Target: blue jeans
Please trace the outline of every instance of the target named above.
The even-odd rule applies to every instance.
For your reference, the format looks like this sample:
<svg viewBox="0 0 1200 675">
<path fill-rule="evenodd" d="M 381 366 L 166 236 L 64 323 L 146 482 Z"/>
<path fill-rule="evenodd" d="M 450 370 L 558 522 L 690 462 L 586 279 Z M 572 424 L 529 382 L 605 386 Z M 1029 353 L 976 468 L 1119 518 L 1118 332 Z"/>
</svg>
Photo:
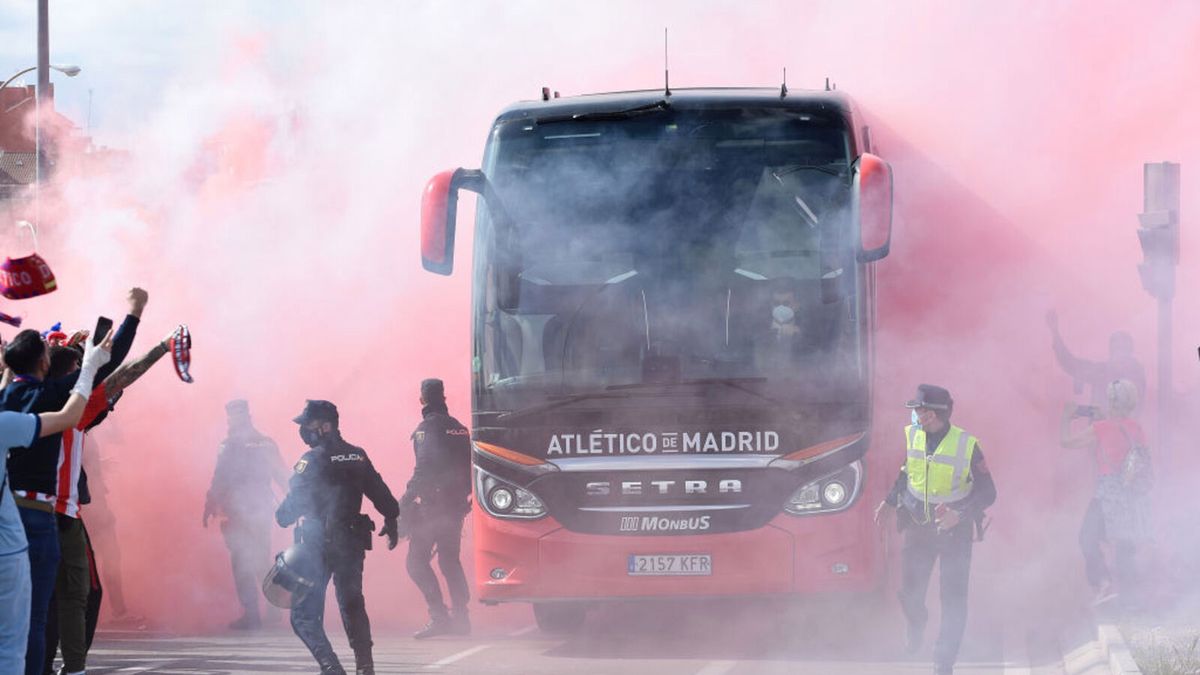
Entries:
<svg viewBox="0 0 1200 675">
<path fill-rule="evenodd" d="M 24 550 L 17 553 L 0 556 L 0 673 L 20 673 L 25 671 L 25 653 L 29 630 L 29 616 L 31 589 L 29 560 Z"/>
<path fill-rule="evenodd" d="M 60 555 L 57 523 L 54 514 L 33 509 L 18 508 L 29 545 L 28 551 L 32 592 L 29 619 L 29 629 L 25 659 L 25 675 L 40 675 L 44 659 L 46 626 L 50 600 L 54 590 Z"/>
</svg>

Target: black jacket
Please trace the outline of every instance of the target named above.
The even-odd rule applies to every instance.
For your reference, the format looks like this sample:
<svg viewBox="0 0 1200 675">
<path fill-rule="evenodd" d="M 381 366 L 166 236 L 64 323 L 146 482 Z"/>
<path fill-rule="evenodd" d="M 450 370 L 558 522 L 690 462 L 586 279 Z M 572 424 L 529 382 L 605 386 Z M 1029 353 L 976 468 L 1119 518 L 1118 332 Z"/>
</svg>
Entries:
<svg viewBox="0 0 1200 675">
<path fill-rule="evenodd" d="M 276 511 L 276 520 L 281 527 L 288 527 L 302 518 L 320 523 L 330 537 L 338 530 L 354 526 L 359 519 L 363 495 L 367 497 L 385 519 L 397 518 L 399 514 L 398 503 L 369 459 L 365 451 L 344 441 L 335 430 L 323 444 L 306 452 L 294 467 L 287 495 Z"/>
<path fill-rule="evenodd" d="M 27 449 L 12 449 L 9 454 L 10 489 L 33 491 L 45 494 L 57 494 L 57 464 L 60 452 L 62 435 L 58 433 L 38 439 Z M 19 412 L 38 413 L 58 411 L 65 405 L 78 379 L 78 370 L 62 377 L 43 381 L 30 378 L 19 377 L 0 393 L 0 409 Z M 110 361 L 98 371 L 94 381 L 98 385 L 121 364 L 128 354 L 137 331 L 140 319 L 128 314 L 114 337 Z"/>
<path fill-rule="evenodd" d="M 461 508 L 471 491 L 471 446 L 469 432 L 458 420 L 448 414 L 448 409 L 443 405 L 433 404 L 422 409 L 423 419 L 412 435 L 415 458 L 414 471 L 401 502 L 407 506 L 419 499 L 427 506 Z"/>
<path fill-rule="evenodd" d="M 253 429 L 247 429 L 244 433 L 229 436 L 222 442 L 211 485 L 206 498 L 205 510 L 212 513 L 221 513 L 232 518 L 255 518 L 261 516 L 269 516 L 273 502 L 272 481 L 278 482 L 281 487 L 287 482 L 287 475 L 277 446 L 272 440 Z"/>
</svg>

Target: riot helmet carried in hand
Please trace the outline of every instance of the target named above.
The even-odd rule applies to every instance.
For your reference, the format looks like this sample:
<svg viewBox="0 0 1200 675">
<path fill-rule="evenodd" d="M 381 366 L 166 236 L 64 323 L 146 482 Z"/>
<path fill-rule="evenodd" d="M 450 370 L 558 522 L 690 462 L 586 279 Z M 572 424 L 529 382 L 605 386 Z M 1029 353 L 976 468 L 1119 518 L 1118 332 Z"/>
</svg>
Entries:
<svg viewBox="0 0 1200 675">
<path fill-rule="evenodd" d="M 321 554 L 313 546 L 297 543 L 276 555 L 274 566 L 268 572 L 262 584 L 263 593 L 268 602 L 277 607 L 288 609 L 295 605 L 314 587 L 316 578 L 319 574 L 320 562 L 317 557 Z"/>
</svg>

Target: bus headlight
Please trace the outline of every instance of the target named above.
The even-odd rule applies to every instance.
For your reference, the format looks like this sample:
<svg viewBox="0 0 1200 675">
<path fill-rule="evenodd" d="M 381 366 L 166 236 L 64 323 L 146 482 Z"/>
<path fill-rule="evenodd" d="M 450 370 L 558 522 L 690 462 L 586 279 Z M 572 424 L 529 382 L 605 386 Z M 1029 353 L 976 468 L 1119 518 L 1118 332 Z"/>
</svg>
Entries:
<svg viewBox="0 0 1200 675">
<path fill-rule="evenodd" d="M 512 491 L 505 487 L 496 487 L 488 495 L 489 502 L 493 509 L 499 512 L 507 513 L 512 506 L 514 499 Z"/>
<path fill-rule="evenodd" d="M 852 504 L 860 491 L 862 478 L 862 461 L 855 461 L 843 469 L 802 486 L 793 493 L 784 507 L 785 512 L 795 515 L 804 515 L 818 513 L 830 513 L 844 510 Z"/>
<path fill-rule="evenodd" d="M 824 501 L 832 506 L 839 506 L 845 501 L 847 494 L 845 486 L 842 483 L 835 481 L 826 484 L 822 491 Z"/>
<path fill-rule="evenodd" d="M 496 517 L 533 519 L 546 515 L 546 509 L 542 501 L 535 494 L 501 479 L 475 466 L 476 490 L 476 499 L 488 513 Z"/>
</svg>

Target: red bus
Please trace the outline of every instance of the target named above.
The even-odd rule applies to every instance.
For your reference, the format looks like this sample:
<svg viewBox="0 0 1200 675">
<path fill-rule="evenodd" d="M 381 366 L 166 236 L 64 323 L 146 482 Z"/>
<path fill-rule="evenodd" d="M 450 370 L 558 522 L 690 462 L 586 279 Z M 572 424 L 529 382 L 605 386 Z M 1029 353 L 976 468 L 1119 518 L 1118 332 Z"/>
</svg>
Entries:
<svg viewBox="0 0 1200 675">
<path fill-rule="evenodd" d="M 472 433 L 474 445 L 474 553 L 478 596 L 483 603 L 528 602 L 543 629 L 564 631 L 582 624 L 587 607 L 603 600 L 681 596 L 756 596 L 874 589 L 882 577 L 882 556 L 871 520 L 875 500 L 862 497 L 896 467 L 875 467 L 871 458 L 875 278 L 872 263 L 887 255 L 891 238 L 892 174 L 886 162 L 870 152 L 869 134 L 851 100 L 837 91 L 797 92 L 757 89 L 699 89 L 577 96 L 518 103 L 499 113 L 489 134 L 481 169 L 445 171 L 428 182 L 422 205 L 422 262 L 427 271 L 451 274 L 458 190 L 478 193 L 473 262 Z"/>
</svg>

